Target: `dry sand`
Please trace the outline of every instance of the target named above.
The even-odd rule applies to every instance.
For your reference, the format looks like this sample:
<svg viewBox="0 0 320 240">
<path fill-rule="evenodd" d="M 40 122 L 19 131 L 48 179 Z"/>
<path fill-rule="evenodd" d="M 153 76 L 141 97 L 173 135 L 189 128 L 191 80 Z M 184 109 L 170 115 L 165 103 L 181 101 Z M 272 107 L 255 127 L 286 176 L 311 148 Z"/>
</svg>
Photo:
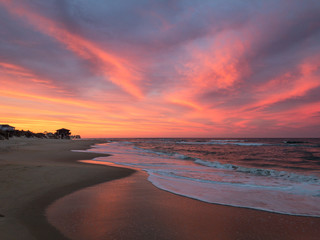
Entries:
<svg viewBox="0 0 320 240">
<path fill-rule="evenodd" d="M 20 140 L 0 141 L 0 213 L 6 217 L 0 217 L 0 240 L 6 240 L 53 239 L 57 240 L 70 238 L 79 240 L 122 239 L 127 240 L 131 239 L 146 240 L 158 239 L 163 240 L 171 239 L 178 240 L 194 239 L 211 240 L 256 240 L 260 239 L 295 240 L 318 240 L 320 236 L 320 218 L 298 217 L 205 203 L 166 192 L 158 189 L 146 180 L 146 174 L 142 172 L 137 172 L 127 169 L 77 163 L 76 160 L 92 159 L 99 154 L 71 152 L 70 149 L 86 149 L 96 141 L 29 140 L 25 141 Z M 45 208 L 50 205 L 46 211 L 50 222 L 59 229 L 60 233 L 48 223 L 45 217 Z"/>
<path fill-rule="evenodd" d="M 91 159 L 102 154 L 71 152 L 71 150 L 76 150 L 87 149 L 92 145 L 99 141 L 93 140 L 82 140 L 78 141 L 47 139 L 49 140 L 16 138 L 14 139 L 0 141 L 0 239 L 3 240 L 60 239 L 65 239 L 61 234 L 48 224 L 44 214 L 45 208 L 53 201 L 75 190 L 92 185 L 131 174 L 133 171 L 126 169 L 107 167 L 78 163 L 77 160 L 82 160 Z"/>
</svg>

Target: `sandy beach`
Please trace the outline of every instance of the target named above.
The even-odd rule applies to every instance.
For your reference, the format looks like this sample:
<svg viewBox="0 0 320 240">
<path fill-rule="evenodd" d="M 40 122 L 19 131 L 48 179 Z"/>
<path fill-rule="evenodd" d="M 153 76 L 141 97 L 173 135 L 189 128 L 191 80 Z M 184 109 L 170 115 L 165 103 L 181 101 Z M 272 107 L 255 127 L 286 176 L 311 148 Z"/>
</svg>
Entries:
<svg viewBox="0 0 320 240">
<path fill-rule="evenodd" d="M 16 138 L 14 139 L 0 141 L 0 240 L 58 239 L 65 239 L 57 230 L 48 224 L 44 214 L 45 208 L 55 200 L 67 194 L 84 187 L 107 181 L 113 179 L 129 175 L 133 171 L 125 169 L 98 166 L 79 163 L 75 161 L 90 159 L 102 155 L 100 154 L 72 152 L 71 150 L 76 150 L 87 149 L 98 140 L 84 140 L 78 141 L 47 139 L 49 140 Z"/>
<path fill-rule="evenodd" d="M 264 239 L 317 240 L 320 235 L 320 218 L 301 217 L 270 213 L 261 211 L 210 204 L 184 197 L 160 190 L 147 181 L 147 174 L 143 172 L 138 172 L 128 169 L 82 163 L 76 161 L 90 159 L 102 155 L 91 153 L 70 152 L 76 149 L 86 149 L 98 141 L 40 140 L 32 140 L 16 139 L 8 141 L 1 141 L 0 170 L 0 215 L 0 239 L 30 240 L 35 239 L 77 239 L 81 240 L 120 239 L 204 239 L 231 240 L 239 239 L 248 240 Z"/>
</svg>

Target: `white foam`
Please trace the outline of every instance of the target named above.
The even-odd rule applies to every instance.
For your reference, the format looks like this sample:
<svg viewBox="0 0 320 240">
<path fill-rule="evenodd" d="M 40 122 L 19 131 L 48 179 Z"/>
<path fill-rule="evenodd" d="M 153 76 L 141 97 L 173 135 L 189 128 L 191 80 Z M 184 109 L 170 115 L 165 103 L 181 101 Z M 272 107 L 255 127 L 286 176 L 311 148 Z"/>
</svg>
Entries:
<svg viewBox="0 0 320 240">
<path fill-rule="evenodd" d="M 308 182 L 318 184 L 320 185 L 320 180 L 318 177 L 311 175 L 303 175 L 291 172 L 272 170 L 274 169 L 266 169 L 252 168 L 234 165 L 232 164 L 222 164 L 218 162 L 213 162 L 205 161 L 200 159 L 196 159 L 195 162 L 202 165 L 215 168 L 222 169 L 233 170 L 238 172 L 249 173 L 254 175 L 263 176 L 269 176 L 288 179 L 292 181 L 301 182 Z"/>
<path fill-rule="evenodd" d="M 245 142 L 242 140 L 211 140 L 209 141 L 201 141 L 197 142 L 185 141 L 180 141 L 175 143 L 180 144 L 190 144 L 208 145 L 230 145 L 247 146 L 259 146 L 268 145 L 270 144 L 262 143 Z"/>
<path fill-rule="evenodd" d="M 241 187 L 230 184 L 231 185 L 225 185 L 206 183 L 170 177 L 161 177 L 151 174 L 148 179 L 156 186 L 161 189 L 206 202 L 232 206 L 249 208 L 285 214 L 304 216 L 309 216 L 320 217 L 319 197 L 300 194 L 291 194 L 285 191 L 272 189 L 273 190 L 266 190 L 259 187 Z"/>
<path fill-rule="evenodd" d="M 307 176 L 281 171 L 246 168 L 229 164 L 222 164 L 218 162 L 210 162 L 197 159 L 195 161 L 185 160 L 188 156 L 177 154 L 169 154 L 163 153 L 157 154 L 157 152 L 136 148 L 130 143 L 118 142 L 96 145 L 88 151 L 93 152 L 100 152 L 112 154 L 112 156 L 96 158 L 95 160 L 146 171 L 149 175 L 148 180 L 161 189 L 192 198 L 211 203 L 250 208 L 288 214 L 320 217 L 320 181 L 315 177 Z"/>
</svg>

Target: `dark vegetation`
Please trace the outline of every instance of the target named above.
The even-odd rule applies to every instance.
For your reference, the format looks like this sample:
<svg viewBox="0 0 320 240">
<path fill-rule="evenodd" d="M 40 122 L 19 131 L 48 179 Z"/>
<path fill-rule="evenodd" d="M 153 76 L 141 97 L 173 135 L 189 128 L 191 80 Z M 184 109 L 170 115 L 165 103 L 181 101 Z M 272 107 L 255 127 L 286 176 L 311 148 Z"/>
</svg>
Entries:
<svg viewBox="0 0 320 240">
<path fill-rule="evenodd" d="M 19 137 L 34 138 L 53 139 L 69 139 L 73 138 L 78 139 L 82 138 L 78 135 L 72 136 L 70 130 L 64 128 L 56 130 L 55 134 L 50 132 L 36 133 L 32 132 L 28 130 L 27 131 L 23 130 L 17 130 L 13 127 L 10 129 L 5 128 L 1 128 L 1 126 L 9 126 L 7 125 L 0 125 L 0 140 L 3 140 L 8 139 L 14 137 Z"/>
</svg>

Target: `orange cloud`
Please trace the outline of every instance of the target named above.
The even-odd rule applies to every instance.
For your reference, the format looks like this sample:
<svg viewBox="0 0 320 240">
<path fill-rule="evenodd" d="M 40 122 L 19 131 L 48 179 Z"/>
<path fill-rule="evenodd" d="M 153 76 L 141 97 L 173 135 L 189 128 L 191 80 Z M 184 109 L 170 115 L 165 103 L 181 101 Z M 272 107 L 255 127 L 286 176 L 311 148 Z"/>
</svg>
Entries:
<svg viewBox="0 0 320 240">
<path fill-rule="evenodd" d="M 257 98 L 257 102 L 247 107 L 249 108 L 258 108 L 260 109 L 265 107 L 285 100 L 304 96 L 311 90 L 320 86 L 319 76 L 317 72 L 320 67 L 320 61 L 315 59 L 320 59 L 320 55 L 309 57 L 301 63 L 294 69 L 291 70 L 285 74 L 269 81 L 265 84 L 263 84 L 255 88 Z"/>
<path fill-rule="evenodd" d="M 235 37 L 233 38 L 232 34 L 227 32 L 223 32 L 213 38 L 215 40 L 210 39 L 208 45 L 205 49 L 201 49 L 201 46 L 197 47 L 192 44 L 188 50 L 191 54 L 191 58 L 185 65 L 181 72 L 191 82 L 192 86 L 198 89 L 209 89 L 214 90 L 228 88 L 232 87 L 237 81 L 241 80 L 241 76 L 244 75 L 247 70 L 246 66 L 244 66 L 244 59 L 241 58 L 245 51 L 245 43 L 242 39 Z M 200 46 L 203 43 L 199 43 Z"/>
<path fill-rule="evenodd" d="M 97 66 L 107 81 L 110 81 L 134 96 L 139 98 L 143 97 L 142 90 L 136 85 L 140 81 L 140 77 L 134 66 L 126 60 L 105 51 L 93 43 L 60 27 L 57 23 L 33 11 L 26 6 L 3 0 L 0 0 L 1 3 L 13 14 L 20 17 L 21 19 L 25 19 L 33 26 L 43 33 L 48 35 L 56 39 L 60 42 L 64 44 L 67 48 L 85 59 L 89 59 L 93 57 L 100 61 Z"/>
<path fill-rule="evenodd" d="M 51 73 L 61 70 L 49 65 L 53 60 L 48 56 L 49 61 L 44 60 L 35 54 L 29 63 L 24 51 L 11 57 L 0 57 L 0 121 L 17 127 L 34 131 L 51 131 L 64 126 L 85 137 L 207 137 L 240 135 L 245 136 L 247 132 L 260 134 L 262 127 L 276 132 L 282 127 L 303 127 L 312 124 L 316 125 L 319 118 L 319 102 L 314 95 L 314 90 L 320 87 L 319 76 L 320 56 L 316 54 L 306 57 L 311 48 L 288 56 L 296 57 L 280 66 L 277 65 L 280 60 L 277 48 L 288 42 L 297 47 L 302 39 L 295 35 L 293 39 L 287 40 L 285 36 L 276 46 L 270 46 L 268 41 L 279 40 L 269 28 L 265 35 L 252 23 L 243 22 L 240 27 L 232 22 L 218 26 L 213 30 L 201 21 L 198 25 L 204 29 L 197 30 L 197 15 L 186 10 L 177 17 L 161 11 L 143 11 L 143 19 L 150 19 L 152 24 L 139 26 L 139 36 L 129 33 L 117 43 L 105 39 L 106 45 L 100 44 L 70 30 L 62 24 L 64 20 L 47 17 L 45 11 L 40 11 L 21 1 L 10 1 L 0 0 L 0 5 L 9 12 L 16 27 L 22 29 L 21 35 L 32 29 L 51 38 L 59 44 L 56 59 L 62 59 L 67 52 L 60 50 L 61 46 L 67 50 L 68 56 L 76 57 L 78 61 L 69 63 L 75 69 L 63 69 L 71 80 L 66 84 Z M 94 76 L 70 76 L 79 65 L 78 59 L 90 61 L 94 67 Z M 7 42 L 10 47 L 18 42 L 19 49 L 30 45 L 27 39 L 24 46 L 21 40 Z M 130 50 L 121 44 L 129 39 L 135 39 Z M 293 48 L 285 46 L 283 52 L 294 52 Z M 23 67 L 21 63 L 35 68 L 39 72 Z M 206 20 L 219 21 L 219 17 L 211 18 L 207 16 Z M 111 45 L 117 47 L 116 52 L 106 47 Z M 34 45 L 37 50 L 42 50 L 43 46 Z M 11 49 L 3 47 L 9 56 Z M 297 106 L 293 105 L 300 99 L 304 99 Z M 160 32 L 155 31 L 150 26 L 159 28 Z M 184 24 L 192 23 L 196 25 L 189 27 Z M 43 73 L 48 69 L 53 72 L 47 74 Z M 263 19 L 261 27 L 267 27 Z M 145 49 L 146 39 L 150 41 Z M 111 84 L 101 83 L 101 79 Z M 270 34 L 270 38 L 262 39 Z M 15 62 L 16 57 L 22 58 Z M 50 78 L 40 77 L 50 75 Z M 45 66 L 42 70 L 39 66 Z"/>
</svg>

